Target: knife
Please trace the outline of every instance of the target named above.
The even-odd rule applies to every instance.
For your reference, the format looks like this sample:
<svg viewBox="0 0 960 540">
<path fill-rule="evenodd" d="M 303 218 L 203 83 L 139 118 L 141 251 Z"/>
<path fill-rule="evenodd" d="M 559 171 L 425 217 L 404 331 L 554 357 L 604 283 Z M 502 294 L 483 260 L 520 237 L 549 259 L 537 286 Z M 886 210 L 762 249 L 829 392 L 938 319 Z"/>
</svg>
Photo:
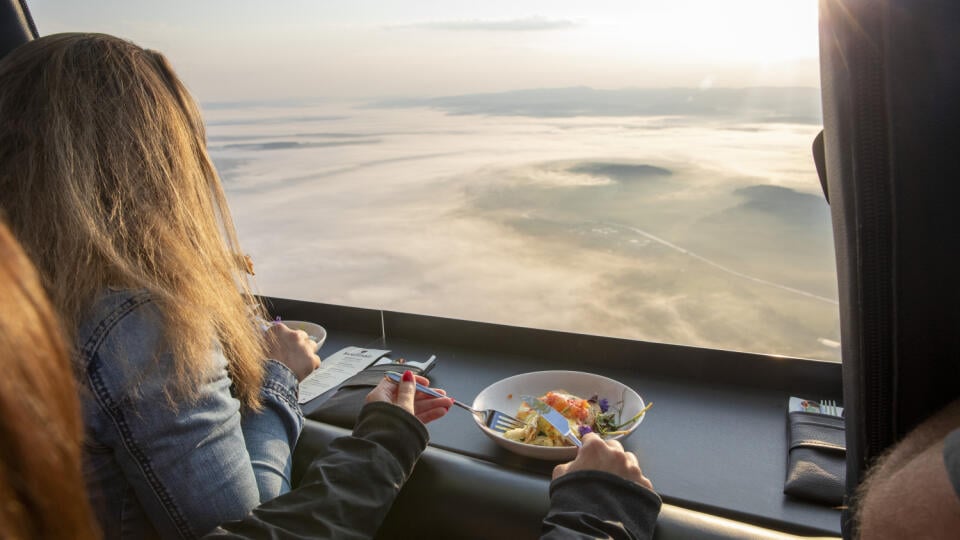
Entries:
<svg viewBox="0 0 960 540">
<path fill-rule="evenodd" d="M 581 447 L 582 443 L 575 433 L 574 434 L 567 419 L 558 411 L 541 400 L 537 398 L 532 406 L 547 422 L 570 442 L 577 447 Z"/>
</svg>

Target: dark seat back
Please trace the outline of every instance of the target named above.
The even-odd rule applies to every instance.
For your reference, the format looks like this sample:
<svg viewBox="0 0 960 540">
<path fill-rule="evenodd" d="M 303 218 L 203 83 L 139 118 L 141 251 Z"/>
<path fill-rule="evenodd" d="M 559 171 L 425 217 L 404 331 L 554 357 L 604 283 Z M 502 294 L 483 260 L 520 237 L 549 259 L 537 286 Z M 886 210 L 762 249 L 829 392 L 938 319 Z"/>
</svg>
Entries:
<svg viewBox="0 0 960 540">
<path fill-rule="evenodd" d="M 414 538 L 426 540 L 455 538 L 465 540 L 504 538 L 519 540 L 539 538 L 541 522 L 549 507 L 549 479 L 541 475 L 512 470 L 470 457 L 429 446 L 418 463 L 412 476 L 398 496 L 376 537 L 377 540 L 409 539 Z M 803 537 L 668 504 L 664 504 L 656 526 L 654 540 L 802 540 Z M 294 458 L 293 473 L 294 483 L 298 482 L 314 457 L 323 451 L 334 438 L 350 434 L 345 429 L 307 419 Z"/>
<path fill-rule="evenodd" d="M 864 471 L 880 454 L 934 412 L 960 395 L 960 144 L 960 33 L 960 4 L 954 0 L 821 0 L 821 80 L 823 100 L 826 171 L 834 228 L 840 296 L 844 385 L 848 446 L 848 495 L 859 485 Z"/>
<path fill-rule="evenodd" d="M 25 1 L 26 0 L 0 0 L 0 59 L 16 47 L 39 36 Z"/>
</svg>

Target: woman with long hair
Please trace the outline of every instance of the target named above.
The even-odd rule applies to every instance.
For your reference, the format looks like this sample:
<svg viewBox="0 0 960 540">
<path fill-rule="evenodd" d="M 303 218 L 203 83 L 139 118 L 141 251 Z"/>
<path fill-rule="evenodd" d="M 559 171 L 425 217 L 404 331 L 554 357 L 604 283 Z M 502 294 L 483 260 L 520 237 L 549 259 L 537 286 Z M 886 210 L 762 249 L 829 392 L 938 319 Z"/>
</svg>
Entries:
<svg viewBox="0 0 960 540">
<path fill-rule="evenodd" d="M 265 334 L 258 323 L 265 315 L 238 260 L 241 253 L 221 183 L 207 153 L 204 129 L 196 104 L 161 54 L 103 34 L 56 34 L 21 45 L 0 62 L 0 209 L 5 210 L 12 230 L 38 268 L 42 283 L 64 324 L 80 385 L 84 427 L 85 475 L 94 510 L 106 537 L 197 537 L 226 520 L 239 519 L 259 503 L 289 490 L 291 455 L 304 421 L 297 400 L 297 383 L 319 364 L 315 344 L 304 334 L 273 324 Z M 422 421 L 442 416 L 446 400 L 437 400 Z"/>
<path fill-rule="evenodd" d="M 297 383 L 319 362 L 307 337 L 277 324 L 264 337 L 254 321 L 265 313 L 255 301 L 237 258 L 239 251 L 222 188 L 206 152 L 203 127 L 195 104 L 161 55 L 114 37 L 96 34 L 51 35 L 21 46 L 0 62 L 0 207 L 39 271 L 36 275 L 0 223 L 0 410 L 0 538 L 142 538 L 193 538 L 209 533 L 216 538 L 372 538 L 425 447 L 429 436 L 424 424 L 445 415 L 453 401 L 415 392 L 414 382 L 430 382 L 407 371 L 398 385 L 386 378 L 369 393 L 351 436 L 339 438 L 309 466 L 299 487 L 259 505 L 288 488 L 290 453 L 303 423 L 296 399 Z M 556 467 L 551 492 L 552 507 L 543 524 L 545 537 L 630 534 L 650 538 L 660 501 L 632 455 L 614 442 L 588 434 L 576 461 Z M 52 300 L 53 310 L 40 292 L 41 284 Z"/>
<path fill-rule="evenodd" d="M 0 539 L 27 540 L 46 538 L 96 539 L 102 537 L 87 497 L 83 477 L 82 452 L 83 428 L 77 391 L 59 321 L 43 290 L 38 275 L 4 224 L 0 221 L 0 328 L 0 440 Z M 267 503 L 241 521 L 226 523 L 211 534 L 217 537 L 258 538 L 276 535 L 287 537 L 373 537 L 428 441 L 423 421 L 440 416 L 449 408 L 448 400 L 436 400 L 415 392 L 414 381 L 429 385 L 428 379 L 407 372 L 399 385 L 385 378 L 368 396 L 353 434 L 333 441 L 325 454 L 317 457 L 308 469 L 300 488 Z M 116 529 L 117 523 L 106 523 L 103 529 Z M 127 529 L 124 536 L 133 536 L 133 530 Z"/>
<path fill-rule="evenodd" d="M 0 291 L 0 360 L 0 476 L 0 538 L 15 540 L 41 538 L 99 539 L 100 535 L 84 490 L 80 448 L 82 432 L 77 393 L 59 323 L 41 288 L 38 276 L 0 220 Z M 449 399 L 437 400 L 416 392 L 414 383 L 429 384 L 428 379 L 406 372 L 399 384 L 385 378 L 369 394 L 352 435 L 334 440 L 325 454 L 315 457 L 298 488 L 259 506 L 240 520 L 222 524 L 207 536 L 208 540 L 262 538 L 373 538 L 427 443 L 428 434 L 422 422 L 441 416 L 450 408 Z M 588 435 L 575 461 L 555 467 L 550 510 L 542 523 L 542 538 L 620 537 L 651 538 L 661 501 L 638 466 L 636 456 L 623 450 L 619 443 Z"/>
</svg>

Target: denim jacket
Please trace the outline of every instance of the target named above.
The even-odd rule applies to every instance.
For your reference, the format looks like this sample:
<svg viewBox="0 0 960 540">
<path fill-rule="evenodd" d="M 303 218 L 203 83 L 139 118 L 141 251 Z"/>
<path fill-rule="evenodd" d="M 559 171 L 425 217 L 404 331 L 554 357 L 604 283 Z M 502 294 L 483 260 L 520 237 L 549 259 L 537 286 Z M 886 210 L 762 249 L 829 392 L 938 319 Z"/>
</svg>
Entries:
<svg viewBox="0 0 960 540">
<path fill-rule="evenodd" d="M 159 309 L 146 291 L 109 291 L 100 297 L 77 333 L 78 366 L 85 433 L 84 454 L 86 484 L 105 538 L 196 538 L 214 529 L 221 522 L 240 519 L 259 504 L 289 490 L 291 455 L 304 421 L 297 400 L 297 382 L 292 372 L 276 361 L 268 361 L 262 392 L 264 410 L 257 415 L 244 410 L 232 395 L 226 360 L 218 343 L 210 347 L 213 367 L 200 389 L 198 400 L 171 405 L 168 397 L 174 372 L 169 346 L 165 343 Z"/>
</svg>

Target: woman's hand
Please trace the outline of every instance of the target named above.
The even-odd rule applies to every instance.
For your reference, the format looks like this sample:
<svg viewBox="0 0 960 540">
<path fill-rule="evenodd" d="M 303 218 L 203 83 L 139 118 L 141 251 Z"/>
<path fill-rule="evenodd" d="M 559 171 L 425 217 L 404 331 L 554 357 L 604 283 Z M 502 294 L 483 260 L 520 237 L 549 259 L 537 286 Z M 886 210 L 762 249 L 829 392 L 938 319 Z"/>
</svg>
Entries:
<svg viewBox="0 0 960 540">
<path fill-rule="evenodd" d="M 568 473 L 580 470 L 598 470 L 610 473 L 635 482 L 648 489 L 653 490 L 653 486 L 649 479 L 645 477 L 638 463 L 635 453 L 625 451 L 619 441 L 614 440 L 606 441 L 594 433 L 588 433 L 582 439 L 583 445 L 579 450 L 577 456 L 573 461 L 558 465 L 554 468 L 553 475 L 554 480 Z"/>
<path fill-rule="evenodd" d="M 321 360 L 316 353 L 317 343 L 309 337 L 307 333 L 301 330 L 293 330 L 281 323 L 274 323 L 266 330 L 267 356 L 283 364 L 291 370 L 300 382 L 321 365 Z"/>
<path fill-rule="evenodd" d="M 439 398 L 417 392 L 415 384 L 419 383 L 425 386 L 429 386 L 429 380 L 421 376 L 416 376 L 409 370 L 403 374 L 401 383 L 397 383 L 386 377 L 366 396 L 366 403 L 381 401 L 394 404 L 406 410 L 418 418 L 424 424 L 440 418 L 446 414 L 454 402 L 449 398 Z M 441 394 L 445 394 L 445 390 L 433 389 Z"/>
</svg>

